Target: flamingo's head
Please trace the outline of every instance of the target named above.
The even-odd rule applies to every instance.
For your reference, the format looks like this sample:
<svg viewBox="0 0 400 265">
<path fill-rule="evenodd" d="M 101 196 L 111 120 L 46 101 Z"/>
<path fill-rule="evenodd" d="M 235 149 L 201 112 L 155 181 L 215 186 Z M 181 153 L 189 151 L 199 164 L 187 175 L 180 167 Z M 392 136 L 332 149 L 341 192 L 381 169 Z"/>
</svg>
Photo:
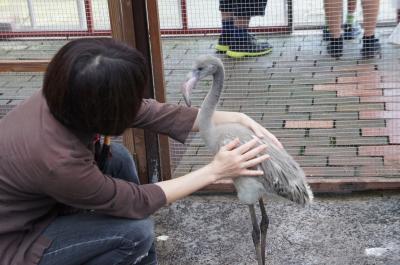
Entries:
<svg viewBox="0 0 400 265">
<path fill-rule="evenodd" d="M 191 71 L 188 74 L 186 82 L 182 86 L 182 91 L 183 97 L 187 106 L 191 106 L 191 97 L 192 91 L 196 86 L 198 82 L 205 77 L 210 75 L 214 75 L 218 69 L 223 69 L 223 65 L 220 59 L 210 55 L 202 55 L 196 59 Z"/>
</svg>

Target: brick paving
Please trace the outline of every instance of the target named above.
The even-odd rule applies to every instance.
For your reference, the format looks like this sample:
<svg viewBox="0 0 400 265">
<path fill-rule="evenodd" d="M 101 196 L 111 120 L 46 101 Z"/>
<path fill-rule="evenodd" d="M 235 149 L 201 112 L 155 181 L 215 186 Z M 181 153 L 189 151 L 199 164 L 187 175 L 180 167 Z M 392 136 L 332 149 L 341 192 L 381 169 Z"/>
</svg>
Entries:
<svg viewBox="0 0 400 265">
<path fill-rule="evenodd" d="M 225 86 L 218 109 L 222 110 L 239 111 L 246 113 L 267 128 L 279 138 L 287 149 L 303 167 L 309 177 L 382 177 L 386 178 L 400 177 L 400 87 L 399 66 L 400 52 L 399 48 L 383 42 L 390 32 L 387 28 L 380 33 L 383 49 L 381 56 L 368 60 L 361 60 L 359 53 L 361 46 L 360 41 L 345 42 L 345 55 L 339 60 L 332 59 L 326 54 L 325 43 L 321 41 L 321 36 L 313 34 L 286 36 L 273 36 L 268 39 L 274 47 L 273 52 L 268 56 L 235 60 L 213 52 L 217 37 L 204 37 L 166 38 L 162 39 L 167 101 L 184 105 L 180 92 L 180 87 L 195 58 L 200 54 L 214 54 L 223 60 L 226 70 Z M 0 117 L 41 86 L 43 75 L 36 73 L 2 73 L 0 77 Z M 184 174 L 200 167 L 212 159 L 198 135 L 192 133 L 185 146 L 171 140 L 171 156 L 175 177 Z M 0 58 L 5 59 L 49 59 L 66 41 L 50 40 L 48 41 L 0 41 Z M 193 93 L 193 105 L 199 107 L 211 84 L 211 79 L 202 82 Z"/>
<path fill-rule="evenodd" d="M 274 46 L 273 54 L 264 57 L 233 60 L 221 55 L 217 55 L 223 60 L 226 70 L 225 88 L 221 97 L 219 109 L 245 112 L 266 127 L 280 139 L 287 149 L 303 167 L 309 177 L 400 177 L 400 154 L 397 150 L 400 143 L 400 114 L 400 78 L 398 74 L 400 53 L 399 48 L 383 43 L 383 53 L 378 59 L 362 60 L 359 55 L 360 41 L 346 42 L 344 56 L 339 60 L 334 60 L 326 55 L 325 44 L 320 40 L 320 36 L 309 35 L 273 38 L 268 39 Z M 164 58 L 168 61 L 165 66 L 168 101 L 183 104 L 179 91 L 179 85 L 185 80 L 185 75 L 196 55 L 187 50 L 189 46 L 199 53 L 213 54 L 214 39 L 198 38 L 186 44 L 185 39 L 166 39 L 163 46 L 174 43 L 171 53 L 164 51 Z M 175 176 L 181 175 L 198 168 L 211 159 L 201 140 L 193 134 L 185 146 L 172 142 L 172 155 L 175 159 Z M 193 94 L 193 105 L 199 106 L 211 83 L 210 79 L 201 84 Z M 174 57 L 185 49 L 186 56 Z M 180 156 L 174 156 L 175 152 L 179 152 Z"/>
</svg>

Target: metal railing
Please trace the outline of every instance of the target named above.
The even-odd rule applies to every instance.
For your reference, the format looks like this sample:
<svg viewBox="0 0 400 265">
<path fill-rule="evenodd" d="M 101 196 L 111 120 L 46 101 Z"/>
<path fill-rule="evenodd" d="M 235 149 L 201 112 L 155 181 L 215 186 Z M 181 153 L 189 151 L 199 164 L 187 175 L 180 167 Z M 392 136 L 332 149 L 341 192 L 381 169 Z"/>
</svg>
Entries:
<svg viewBox="0 0 400 265">
<path fill-rule="evenodd" d="M 77 14 L 76 14 L 79 24 L 77 27 L 55 27 L 52 25 L 44 27 L 38 26 L 37 19 L 37 9 L 35 10 L 35 0 L 25 0 L 29 19 L 29 27 L 25 26 L 17 29 L 12 27 L 0 27 L 0 39 L 24 37 L 57 37 L 90 36 L 107 36 L 111 35 L 108 17 L 103 19 L 103 27 L 95 27 L 95 20 L 93 10 L 93 3 L 97 0 L 75 0 Z M 177 14 L 173 19 L 176 25 L 172 26 L 163 27 L 163 18 L 161 18 L 161 35 L 180 35 L 203 34 L 215 34 L 220 32 L 220 27 L 212 25 L 211 27 L 202 25 L 198 26 L 190 25 L 190 4 L 194 4 L 188 0 L 177 0 L 170 3 L 159 1 L 159 8 L 169 9 L 174 8 Z M 279 25 L 263 26 L 259 26 L 251 27 L 250 31 L 264 33 L 291 33 L 293 29 L 312 29 L 321 28 L 322 25 L 316 25 L 319 23 L 298 23 L 299 11 L 295 12 L 298 7 L 299 3 L 293 3 L 293 0 L 284 0 L 283 8 L 276 12 L 280 12 L 283 18 Z M 385 22 L 380 24 L 381 26 L 394 25 L 396 15 L 390 19 L 390 23 Z M 108 7 L 105 1 L 101 7 L 108 16 Z M 317 10 L 319 15 L 323 16 L 322 10 Z M 400 14 L 398 12 L 397 19 L 399 20 Z M 293 19 L 295 14 L 298 19 Z M 62 10 L 62 12 L 67 12 L 67 10 Z M 0 13 L 0 23 L 2 17 Z"/>
<path fill-rule="evenodd" d="M 92 0 L 76 0 L 76 6 L 78 15 L 79 23 L 79 28 L 75 30 L 67 29 L 43 29 L 42 27 L 38 27 L 37 18 L 37 14 L 35 11 L 33 0 L 26 0 L 27 7 L 29 16 L 30 26 L 28 27 L 23 27 L 17 31 L 10 26 L 10 30 L 6 30 L 0 31 L 0 38 L 38 37 L 61 37 L 84 36 L 106 36 L 111 35 L 111 31 L 108 29 L 95 29 L 94 24 Z"/>
</svg>

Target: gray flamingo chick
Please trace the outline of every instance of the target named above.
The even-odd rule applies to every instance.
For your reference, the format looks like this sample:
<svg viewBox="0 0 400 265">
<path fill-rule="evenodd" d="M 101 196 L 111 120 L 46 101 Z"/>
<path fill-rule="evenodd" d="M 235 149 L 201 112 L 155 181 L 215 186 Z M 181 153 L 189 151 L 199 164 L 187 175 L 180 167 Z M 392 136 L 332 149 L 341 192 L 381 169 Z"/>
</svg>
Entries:
<svg viewBox="0 0 400 265">
<path fill-rule="evenodd" d="M 255 177 L 243 176 L 234 179 L 234 185 L 237 191 L 239 200 L 249 206 L 253 229 L 252 233 L 252 237 L 256 252 L 258 264 L 265 265 L 265 251 L 266 237 L 269 221 L 264 205 L 263 196 L 269 193 L 274 193 L 288 199 L 301 205 L 311 202 L 313 199 L 312 191 L 306 181 L 305 174 L 296 161 L 282 148 L 277 146 L 273 139 L 266 137 L 260 139 L 260 144 L 267 144 L 267 152 L 270 158 L 261 163 L 257 168 L 264 171 L 264 175 Z M 198 118 L 199 120 L 199 131 L 202 138 L 212 153 L 216 154 L 220 148 L 238 137 L 242 144 L 256 137 L 251 130 L 237 123 L 230 123 L 215 125 L 212 122 L 212 117 L 218 103 L 223 86 L 224 80 L 224 68 L 222 62 L 218 58 L 208 55 L 198 56 L 194 66 L 182 88 L 184 98 L 187 105 L 191 106 L 190 96 L 198 81 L 209 75 L 213 75 L 213 85 L 202 103 Z M 254 207 L 258 200 L 262 217 L 259 226 Z"/>
</svg>

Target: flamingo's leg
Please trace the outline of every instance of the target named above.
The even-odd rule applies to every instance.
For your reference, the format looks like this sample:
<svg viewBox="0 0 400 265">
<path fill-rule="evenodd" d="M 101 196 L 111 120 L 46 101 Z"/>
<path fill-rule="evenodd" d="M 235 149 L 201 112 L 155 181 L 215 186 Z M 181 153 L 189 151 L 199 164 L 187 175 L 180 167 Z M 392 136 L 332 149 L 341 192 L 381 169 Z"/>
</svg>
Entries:
<svg viewBox="0 0 400 265">
<path fill-rule="evenodd" d="M 265 260 L 266 242 L 266 237 L 269 224 L 269 219 L 267 214 L 266 211 L 263 200 L 261 197 L 259 200 L 259 204 L 261 212 L 262 218 L 260 223 L 261 237 L 261 253 L 263 264 L 264 265 L 265 265 Z"/>
<path fill-rule="evenodd" d="M 252 233 L 252 237 L 256 252 L 257 259 L 258 263 L 258 265 L 264 265 L 262 258 L 260 242 L 260 228 L 258 224 L 257 218 L 255 213 L 254 204 L 250 204 L 252 205 L 249 205 L 249 209 L 252 222 L 253 229 Z"/>
</svg>

